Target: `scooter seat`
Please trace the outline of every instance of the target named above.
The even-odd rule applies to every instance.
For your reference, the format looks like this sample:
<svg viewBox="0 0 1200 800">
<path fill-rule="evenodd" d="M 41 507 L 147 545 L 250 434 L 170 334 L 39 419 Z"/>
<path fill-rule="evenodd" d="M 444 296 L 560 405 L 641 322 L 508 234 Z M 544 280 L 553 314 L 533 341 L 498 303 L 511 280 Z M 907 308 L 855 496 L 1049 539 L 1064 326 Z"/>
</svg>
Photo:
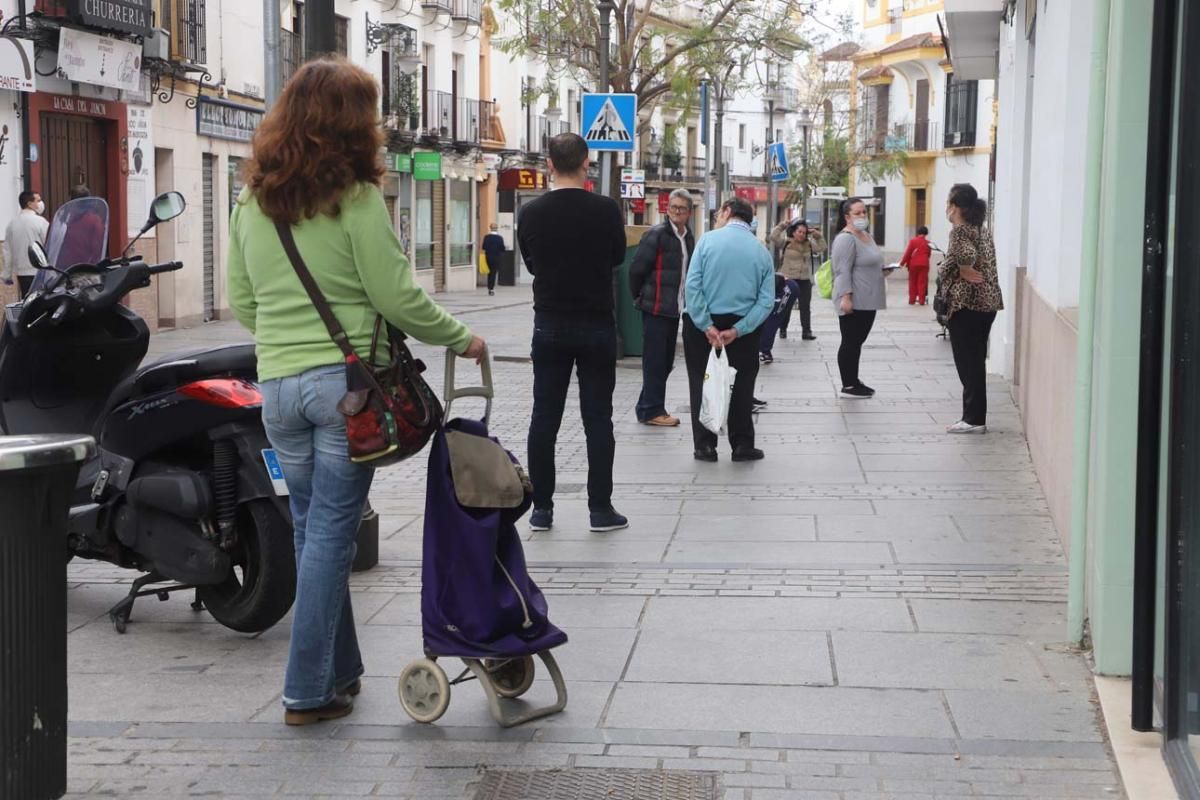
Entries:
<svg viewBox="0 0 1200 800">
<path fill-rule="evenodd" d="M 176 352 L 143 364 L 134 374 L 120 384 L 114 392 L 109 403 L 109 409 L 115 409 L 132 398 L 144 396 L 206 378 L 225 376 L 234 376 L 253 381 L 257 379 L 257 366 L 254 344 L 248 343 Z"/>
</svg>

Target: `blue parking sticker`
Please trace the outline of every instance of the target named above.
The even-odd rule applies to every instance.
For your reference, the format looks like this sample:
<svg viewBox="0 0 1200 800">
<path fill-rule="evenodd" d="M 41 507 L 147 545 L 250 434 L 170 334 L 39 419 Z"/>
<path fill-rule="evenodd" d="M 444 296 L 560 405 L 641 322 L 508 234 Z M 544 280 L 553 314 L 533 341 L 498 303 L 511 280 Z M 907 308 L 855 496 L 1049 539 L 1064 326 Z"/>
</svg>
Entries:
<svg viewBox="0 0 1200 800">
<path fill-rule="evenodd" d="M 283 470 L 278 458 L 276 451 L 273 449 L 263 449 L 262 454 L 263 460 L 275 492 L 277 496 L 286 496 L 289 494 L 284 476 Z"/>
</svg>

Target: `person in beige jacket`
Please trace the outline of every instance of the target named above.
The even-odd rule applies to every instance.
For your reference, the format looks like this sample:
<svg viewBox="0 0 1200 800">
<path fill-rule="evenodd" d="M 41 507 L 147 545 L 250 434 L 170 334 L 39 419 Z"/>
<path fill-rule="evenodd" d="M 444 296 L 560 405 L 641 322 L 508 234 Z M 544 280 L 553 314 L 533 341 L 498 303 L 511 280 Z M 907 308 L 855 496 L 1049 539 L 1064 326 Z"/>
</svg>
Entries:
<svg viewBox="0 0 1200 800">
<path fill-rule="evenodd" d="M 827 251 L 826 242 L 817 229 L 810 229 L 804 220 L 786 220 L 775 226 L 771 233 L 772 244 L 783 249 L 782 258 L 777 270 L 784 279 L 795 283 L 790 298 L 781 310 L 780 338 L 786 339 L 793 304 L 798 305 L 803 340 L 812 340 L 816 338 L 811 329 L 811 298 L 815 264 Z"/>
</svg>

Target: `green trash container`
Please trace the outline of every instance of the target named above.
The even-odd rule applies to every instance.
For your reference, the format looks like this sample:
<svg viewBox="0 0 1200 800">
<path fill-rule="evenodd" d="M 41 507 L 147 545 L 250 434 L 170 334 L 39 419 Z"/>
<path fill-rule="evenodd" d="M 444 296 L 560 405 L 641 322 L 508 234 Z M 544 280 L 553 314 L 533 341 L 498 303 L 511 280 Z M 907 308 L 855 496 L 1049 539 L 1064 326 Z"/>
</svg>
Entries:
<svg viewBox="0 0 1200 800">
<path fill-rule="evenodd" d="M 653 226 L 626 226 L 626 256 L 619 268 L 615 288 L 616 314 L 618 333 L 618 357 L 641 356 L 643 352 L 643 331 L 641 313 L 634 305 L 633 297 L 630 289 L 629 274 L 634 254 L 644 235 Z"/>
</svg>

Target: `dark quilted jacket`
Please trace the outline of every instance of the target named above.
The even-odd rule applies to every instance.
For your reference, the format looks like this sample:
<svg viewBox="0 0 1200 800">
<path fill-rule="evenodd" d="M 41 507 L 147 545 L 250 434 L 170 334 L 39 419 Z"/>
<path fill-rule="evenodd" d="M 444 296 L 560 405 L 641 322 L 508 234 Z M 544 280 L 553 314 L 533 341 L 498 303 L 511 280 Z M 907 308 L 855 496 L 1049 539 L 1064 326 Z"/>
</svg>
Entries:
<svg viewBox="0 0 1200 800">
<path fill-rule="evenodd" d="M 634 255 L 630 271 L 630 290 L 639 309 L 657 316 L 676 317 L 680 315 L 679 300 L 680 288 L 684 279 L 682 257 L 679 239 L 671 228 L 669 220 L 646 232 Z M 685 236 L 689 260 L 695 248 L 695 241 L 690 228 Z"/>
</svg>

